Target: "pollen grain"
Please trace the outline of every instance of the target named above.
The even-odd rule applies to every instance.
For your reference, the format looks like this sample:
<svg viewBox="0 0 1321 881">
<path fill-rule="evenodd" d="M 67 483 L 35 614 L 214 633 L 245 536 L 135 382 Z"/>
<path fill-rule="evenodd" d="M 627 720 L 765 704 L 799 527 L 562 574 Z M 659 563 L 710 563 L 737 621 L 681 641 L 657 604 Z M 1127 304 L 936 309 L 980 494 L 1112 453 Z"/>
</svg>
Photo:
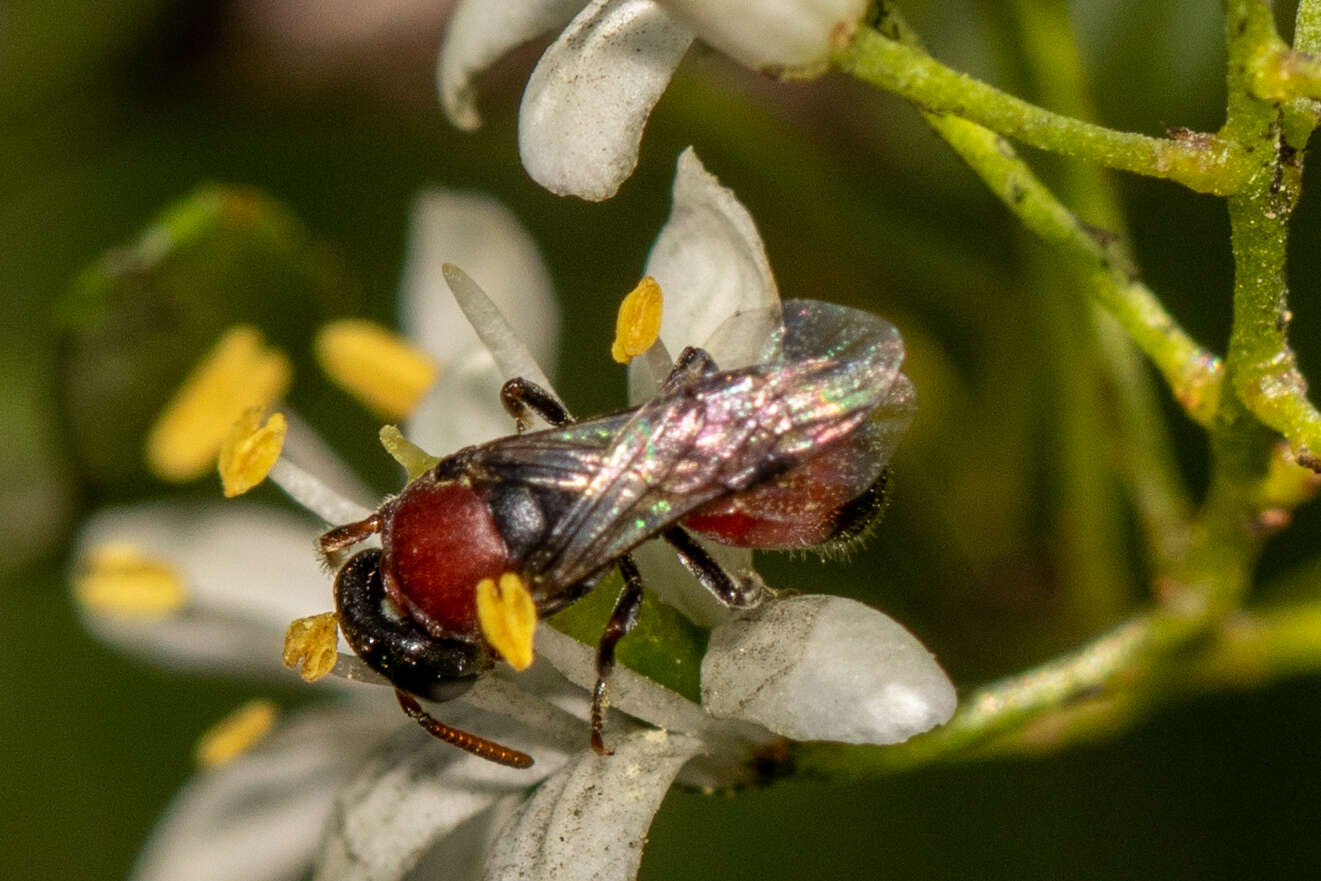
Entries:
<svg viewBox="0 0 1321 881">
<path fill-rule="evenodd" d="M 281 351 L 265 346 L 258 329 L 240 324 L 227 331 L 204 358 L 197 364 L 168 404 L 162 409 L 148 436 L 145 449 L 148 465 L 158 478 L 171 482 L 185 482 L 201 477 L 214 467 L 221 447 L 232 425 L 246 411 L 254 407 L 268 407 L 286 392 L 290 384 L 292 371 L 289 360 Z"/>
<path fill-rule="evenodd" d="M 643 353 L 655 343 L 660 331 L 663 308 L 663 299 L 660 286 L 652 276 L 646 276 L 638 284 L 621 302 L 617 318 L 616 335 L 611 348 L 612 359 L 622 364 Z"/>
<path fill-rule="evenodd" d="M 319 330 L 315 344 L 316 357 L 323 370 L 337 384 L 356 397 L 375 414 L 385 419 L 402 419 L 410 414 L 436 379 L 440 368 L 432 358 L 381 326 L 369 321 L 352 319 L 332 322 Z"/>
<path fill-rule="evenodd" d="M 83 556 L 74 579 L 75 599 L 85 610 L 102 616 L 149 621 L 162 620 L 178 612 L 187 602 L 187 591 L 182 577 L 171 565 L 153 558 L 134 545 L 115 543 L 96 547 Z"/>
<path fill-rule="evenodd" d="M 297 668 L 301 677 L 308 682 L 314 682 L 331 672 L 338 658 L 337 629 L 337 620 L 334 612 L 326 613 L 300 618 L 291 622 L 287 628 L 282 651 L 282 662 L 290 669 Z"/>
<path fill-rule="evenodd" d="M 263 422 L 264 408 L 254 407 L 244 412 L 234 423 L 221 446 L 217 465 L 225 497 L 232 498 L 247 492 L 265 479 L 279 457 L 287 431 L 287 423 L 282 413 L 276 412 Z"/>
<path fill-rule="evenodd" d="M 249 750 L 271 730 L 278 715 L 278 708 L 273 701 L 262 699 L 255 699 L 244 704 L 216 723 L 200 737 L 195 747 L 195 759 L 200 767 L 213 768 L 228 762 Z"/>
<path fill-rule="evenodd" d="M 475 586 L 478 618 L 483 636 L 515 670 L 523 670 L 530 666 L 534 658 L 533 644 L 537 618 L 535 604 L 522 578 L 515 573 L 507 572 L 500 576 L 499 583 L 490 578 L 483 579 Z"/>
</svg>

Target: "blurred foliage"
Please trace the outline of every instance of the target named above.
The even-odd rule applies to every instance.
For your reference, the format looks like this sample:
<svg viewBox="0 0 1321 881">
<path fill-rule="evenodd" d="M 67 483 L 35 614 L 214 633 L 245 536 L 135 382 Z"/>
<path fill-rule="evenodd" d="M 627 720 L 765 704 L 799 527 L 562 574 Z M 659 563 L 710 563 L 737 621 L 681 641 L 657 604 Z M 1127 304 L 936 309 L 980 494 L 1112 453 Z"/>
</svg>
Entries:
<svg viewBox="0 0 1321 881">
<path fill-rule="evenodd" d="M 253 320 L 296 359 L 295 405 L 384 493 L 396 479 L 369 417 L 315 373 L 307 343 L 311 328 L 340 312 L 390 322 L 411 197 L 428 184 L 491 190 L 529 222 L 565 298 L 566 351 L 559 383 L 577 413 L 607 411 L 623 400 L 623 378 L 607 355 L 615 302 L 633 283 L 667 210 L 674 156 L 690 143 L 757 218 L 782 292 L 868 306 L 903 328 L 922 407 L 897 460 L 887 521 L 851 565 L 763 556 L 768 582 L 854 595 L 888 610 L 930 645 L 962 687 L 1065 650 L 1139 598 L 1120 594 L 1104 612 L 1078 610 L 1059 574 L 1061 505 L 1055 412 L 1070 371 L 1069 351 L 1055 352 L 1043 308 L 1071 282 L 904 103 L 841 79 L 778 85 L 693 52 L 651 121 L 638 174 L 603 206 L 555 199 L 526 180 L 518 163 L 513 126 L 521 82 L 535 55 L 515 57 L 491 74 L 481 100 L 488 126 L 472 137 L 449 130 L 430 92 L 430 68 L 399 73 L 410 89 L 380 92 L 395 53 L 381 45 L 380 66 L 308 87 L 259 51 L 236 23 L 239 4 L 112 0 L 92 6 L 45 0 L 0 9 L 0 285 L 9 319 L 0 323 L 0 558 L 0 642 L 11 651 L 1 732 L 9 797 L 0 809 L 0 878 L 121 878 L 152 820 L 187 773 L 192 737 L 251 691 L 248 686 L 156 672 L 114 656 L 82 635 L 65 598 L 63 560 L 78 519 L 92 507 L 166 491 L 144 476 L 133 441 L 170 391 L 170 380 L 229 322 Z M 801 781 L 727 802 L 672 796 L 654 828 L 644 877 L 805 877 L 823 870 L 911 877 L 1290 877 L 1317 865 L 1321 804 L 1303 783 L 1319 773 L 1315 676 L 1244 697 L 1222 696 L 1171 710 L 1112 741 L 1056 756 L 941 768 L 843 788 Z M 1224 101 L 1222 20 L 1200 5 L 1074 2 L 1100 122 L 1155 134 L 1170 126 L 1218 127 Z M 1158 181 L 1116 176 L 1143 276 L 1195 338 L 1223 350 L 1228 329 L 1231 267 L 1223 205 Z M 1033 99 L 1008 34 L 994 28 L 998 3 L 904 3 L 936 57 Z M 1320 250 L 1321 202 L 1305 189 L 1290 268 L 1297 299 L 1293 338 L 1304 371 L 1321 376 Z M 1321 588 L 1313 571 L 1321 514 L 1313 504 L 1267 546 L 1259 580 L 1308 573 L 1276 584 L 1276 599 Z M 1200 492 L 1207 470 L 1204 436 L 1163 396 L 1183 472 Z M 1121 510 L 1122 542 L 1138 557 L 1131 513 Z M 1050 180 L 1063 164 L 1029 154 Z M 307 697 L 293 682 L 281 698 Z"/>
<path fill-rule="evenodd" d="M 131 246 L 114 250 L 78 276 L 56 312 L 61 413 L 67 418 L 67 438 L 84 479 L 113 493 L 130 494 L 149 479 L 143 459 L 143 440 L 163 406 L 178 389 L 180 379 L 227 328 L 239 323 L 256 325 L 271 343 L 286 348 L 305 345 L 315 328 L 334 315 L 352 313 L 356 299 L 338 264 L 314 246 L 302 226 L 282 208 L 255 191 L 207 185 L 178 202 Z"/>
</svg>

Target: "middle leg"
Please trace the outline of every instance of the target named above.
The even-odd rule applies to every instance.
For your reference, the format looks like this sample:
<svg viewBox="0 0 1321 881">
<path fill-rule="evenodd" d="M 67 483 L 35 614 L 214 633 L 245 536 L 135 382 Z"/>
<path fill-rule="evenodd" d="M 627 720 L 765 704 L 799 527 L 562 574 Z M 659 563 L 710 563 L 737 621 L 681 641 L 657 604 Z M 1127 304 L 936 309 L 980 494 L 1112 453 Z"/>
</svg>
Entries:
<svg viewBox="0 0 1321 881">
<path fill-rule="evenodd" d="M 615 649 L 617 644 L 636 625 L 643 596 L 643 585 L 640 572 L 629 554 L 618 559 L 618 566 L 625 581 L 598 645 L 596 662 L 597 676 L 591 710 L 591 745 L 594 751 L 602 755 L 613 754 L 604 745 L 602 732 L 607 701 L 608 680 L 615 664 Z"/>
</svg>

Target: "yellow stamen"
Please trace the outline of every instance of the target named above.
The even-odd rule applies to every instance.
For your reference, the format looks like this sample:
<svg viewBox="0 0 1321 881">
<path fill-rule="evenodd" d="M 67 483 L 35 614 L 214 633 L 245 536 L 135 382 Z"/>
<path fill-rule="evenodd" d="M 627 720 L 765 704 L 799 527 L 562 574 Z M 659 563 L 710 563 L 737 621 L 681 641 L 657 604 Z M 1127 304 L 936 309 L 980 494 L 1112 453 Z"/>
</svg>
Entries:
<svg viewBox="0 0 1321 881">
<path fill-rule="evenodd" d="M 611 356 L 619 363 L 624 364 L 651 347 L 658 337 L 661 325 L 663 302 L 661 288 L 654 278 L 647 276 L 624 298 L 620 306 L 617 318 L 616 336 L 611 348 Z"/>
<path fill-rule="evenodd" d="M 521 577 L 514 573 L 501 574 L 498 587 L 493 579 L 485 578 L 476 585 L 476 606 L 483 636 L 515 670 L 524 670 L 533 662 L 533 640 L 537 619 L 535 604 Z"/>
<path fill-rule="evenodd" d="M 365 406 L 384 419 L 400 419 L 409 415 L 436 379 L 440 368 L 433 359 L 380 326 L 366 320 L 341 320 L 325 325 L 317 334 L 315 349 L 320 366 L 334 382 L 359 399 Z"/>
<path fill-rule="evenodd" d="M 283 414 L 275 412 L 263 424 L 264 408 L 254 407 L 244 412 L 232 426 L 221 447 L 218 459 L 218 469 L 225 497 L 230 498 L 243 494 L 263 481 L 279 457 L 287 430 L 287 425 Z"/>
<path fill-rule="evenodd" d="M 412 481 L 439 463 L 440 459 L 427 453 L 419 447 L 407 440 L 396 425 L 385 425 L 379 431 L 379 440 L 388 453 L 405 469 L 408 479 Z"/>
<path fill-rule="evenodd" d="M 160 413 L 146 441 L 146 458 L 151 469 L 161 480 L 185 482 L 202 476 L 215 466 L 216 457 L 231 426 L 248 408 L 269 406 L 287 391 L 291 378 L 289 359 L 282 352 L 264 346 L 259 332 L 250 326 L 236 326 L 225 333 L 211 350 L 189 375 L 174 397 Z"/>
<path fill-rule="evenodd" d="M 174 568 L 163 562 L 150 557 L 140 549 L 128 544 L 114 543 L 94 548 L 82 558 L 75 576 L 75 598 L 84 608 L 96 614 L 148 621 L 162 620 L 179 611 L 186 602 L 187 592 L 183 578 Z"/>
<path fill-rule="evenodd" d="M 288 626 L 283 644 L 282 661 L 289 669 L 298 668 L 300 676 L 307 682 L 314 682 L 331 672 L 338 658 L 337 619 L 333 611 L 297 619 Z"/>
<path fill-rule="evenodd" d="M 200 737 L 195 747 L 195 758 L 199 766 L 209 769 L 226 763 L 248 751 L 271 730 L 278 714 L 278 708 L 273 701 L 262 699 L 255 699 L 244 704 L 216 723 Z"/>
</svg>

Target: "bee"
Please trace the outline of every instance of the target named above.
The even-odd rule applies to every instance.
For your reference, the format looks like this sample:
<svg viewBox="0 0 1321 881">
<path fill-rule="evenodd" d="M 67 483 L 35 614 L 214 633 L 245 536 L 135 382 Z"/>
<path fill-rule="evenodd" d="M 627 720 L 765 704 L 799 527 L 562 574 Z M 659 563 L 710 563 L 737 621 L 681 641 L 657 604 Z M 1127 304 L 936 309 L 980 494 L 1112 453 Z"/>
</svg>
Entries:
<svg viewBox="0 0 1321 881">
<path fill-rule="evenodd" d="M 524 379 L 510 379 L 501 389 L 501 401 L 519 426 L 519 433 L 456 451 L 386 501 L 366 519 L 330 530 L 318 542 L 328 556 L 379 533 L 381 547 L 358 551 L 337 572 L 334 590 L 341 631 L 361 660 L 392 682 L 403 710 L 437 737 L 487 759 L 521 768 L 533 764 L 528 755 L 447 725 L 423 710 L 416 698 L 442 702 L 462 695 L 499 657 L 479 625 L 475 586 L 514 573 L 525 586 L 541 619 L 579 600 L 617 566 L 624 584 L 598 646 L 590 744 L 605 755 L 602 732 L 606 690 L 617 644 L 636 623 L 644 582 L 629 552 L 652 537 L 666 541 L 702 585 L 729 607 L 748 607 L 760 600 L 762 588 L 755 576 L 726 571 L 693 535 L 718 543 L 748 548 L 829 550 L 859 537 L 881 512 L 888 461 L 915 414 L 915 389 L 901 370 L 905 350 L 897 329 L 873 314 L 833 304 L 801 300 L 784 302 L 781 322 L 753 365 L 722 370 L 702 348 L 685 348 L 653 399 L 633 409 L 574 423 L 554 395 Z M 534 412 L 553 427 L 538 431 L 523 431 Z"/>
</svg>

